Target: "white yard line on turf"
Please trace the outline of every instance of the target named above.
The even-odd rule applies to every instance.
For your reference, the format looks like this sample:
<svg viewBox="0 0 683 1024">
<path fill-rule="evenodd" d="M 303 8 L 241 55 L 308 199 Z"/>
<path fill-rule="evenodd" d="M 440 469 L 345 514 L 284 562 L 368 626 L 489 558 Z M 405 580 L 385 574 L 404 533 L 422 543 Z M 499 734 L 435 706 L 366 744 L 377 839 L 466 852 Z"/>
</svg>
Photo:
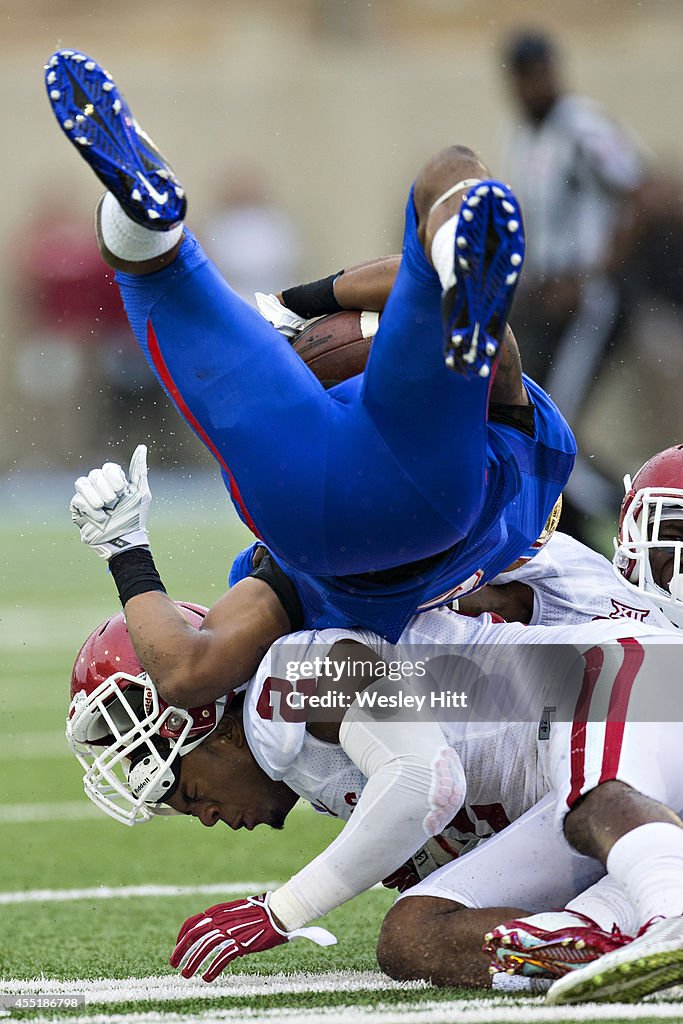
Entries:
<svg viewBox="0 0 683 1024">
<path fill-rule="evenodd" d="M 150 885 L 128 886 L 103 886 L 75 889 L 49 889 L 6 892 L 0 892 L 0 904 L 21 904 L 29 902 L 60 902 L 82 900 L 104 900 L 124 898 L 157 897 L 169 897 L 189 895 L 235 894 L 261 892 L 272 889 L 282 884 L 281 882 L 265 881 L 239 881 L 235 882 L 216 883 L 193 886 Z M 5 990 L 0 987 L 0 992 Z"/>
<path fill-rule="evenodd" d="M 34 980 L 30 981 L 0 980 L 0 993 L 39 993 L 51 995 L 84 993 L 89 1004 L 125 1002 L 149 999 L 156 1003 L 185 999 L 204 999 L 260 997 L 283 993 L 350 992 L 364 990 L 378 991 L 402 989 L 426 989 L 425 983 L 420 982 L 400 984 L 376 971 L 357 971 L 344 970 L 316 973 L 236 974 L 222 976 L 218 982 L 209 985 L 199 978 L 185 979 L 178 974 L 137 978 L 57 981 L 53 980 Z"/>
<path fill-rule="evenodd" d="M 102 816 L 100 811 L 86 799 L 48 803 L 14 804 L 0 805 L 0 824 L 15 824 L 53 822 L 53 821 L 89 819 Z"/>
<path fill-rule="evenodd" d="M 245 1020 L 255 1024 L 267 1024 L 283 1022 L 287 1024 L 316 1024 L 320 1021 L 331 1024 L 451 1024 L 456 1021 L 460 1024 L 555 1024 L 559 1022 L 636 1021 L 644 1018 L 681 1021 L 680 1004 L 641 1003 L 637 1005 L 623 1004 L 551 1007 L 534 1000 L 475 999 L 470 1000 L 424 1001 L 402 1007 L 388 1004 L 370 1007 L 358 1006 L 300 1009 L 275 1008 L 269 1009 L 248 1008 L 214 1009 L 186 1014 L 170 1011 L 166 1013 L 156 1009 L 150 1012 L 118 1014 L 84 1014 L 67 1018 L 70 1024 L 211 1024 L 240 1024 Z M 338 972 L 335 984 L 349 991 L 349 979 L 355 972 Z M 32 1024 L 47 1024 L 56 1018 L 50 1016 L 31 1017 Z M 290 984 L 305 976 L 294 975 L 289 977 Z M 287 991 L 300 991 L 291 986 Z"/>
<path fill-rule="evenodd" d="M 0 761 L 30 760 L 38 760 L 73 756 L 68 746 L 63 730 L 59 731 L 18 733 L 3 737 L 0 747 Z"/>
<path fill-rule="evenodd" d="M 103 820 L 102 814 L 87 798 L 83 797 L 79 800 L 21 804 L 0 804 L 0 824 L 44 823 L 61 821 L 65 819 L 76 820 L 97 818 Z M 311 806 L 300 800 L 290 812 L 289 816 L 302 814 L 310 816 L 316 813 Z"/>
</svg>

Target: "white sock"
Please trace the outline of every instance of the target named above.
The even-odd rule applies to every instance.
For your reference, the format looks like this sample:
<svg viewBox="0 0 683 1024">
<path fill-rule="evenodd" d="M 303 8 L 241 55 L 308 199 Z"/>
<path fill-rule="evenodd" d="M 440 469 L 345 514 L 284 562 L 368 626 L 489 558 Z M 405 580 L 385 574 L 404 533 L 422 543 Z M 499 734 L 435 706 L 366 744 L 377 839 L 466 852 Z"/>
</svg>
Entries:
<svg viewBox="0 0 683 1024">
<path fill-rule="evenodd" d="M 567 911 L 575 911 L 585 915 L 595 921 L 604 930 L 610 933 L 614 924 L 626 935 L 635 935 L 639 927 L 635 909 L 631 901 L 614 879 L 607 875 L 567 904 Z"/>
<path fill-rule="evenodd" d="M 100 228 L 103 241 L 107 249 L 117 258 L 132 262 L 145 261 L 164 254 L 172 249 L 182 237 L 183 229 L 182 223 L 167 231 L 154 231 L 136 223 L 125 213 L 113 194 L 107 192 L 100 207 Z"/>
<path fill-rule="evenodd" d="M 634 905 L 638 928 L 655 916 L 671 917 L 683 914 L 683 829 L 673 823 L 655 822 L 639 826 L 618 839 L 608 855 L 606 865 L 609 873 Z"/>
<path fill-rule="evenodd" d="M 451 287 L 455 280 L 453 269 L 456 224 L 458 220 L 458 213 L 443 223 L 436 232 L 432 241 L 431 252 L 432 263 L 438 275 L 443 290 Z"/>
</svg>

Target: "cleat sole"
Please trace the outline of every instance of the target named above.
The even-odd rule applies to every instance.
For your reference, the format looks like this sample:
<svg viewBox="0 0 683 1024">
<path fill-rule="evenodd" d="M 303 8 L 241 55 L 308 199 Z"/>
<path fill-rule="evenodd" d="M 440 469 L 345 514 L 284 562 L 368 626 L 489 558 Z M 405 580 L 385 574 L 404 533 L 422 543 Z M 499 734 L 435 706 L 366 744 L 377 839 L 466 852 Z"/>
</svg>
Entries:
<svg viewBox="0 0 683 1024">
<path fill-rule="evenodd" d="M 173 172 L 154 144 L 135 121 L 126 102 L 107 71 L 86 55 L 72 50 L 60 50 L 47 61 L 45 78 L 49 101 L 62 131 L 86 161 L 107 190 L 111 192 L 132 220 L 154 230 L 167 231 L 184 219 L 186 211 L 185 194 Z"/>
<path fill-rule="evenodd" d="M 442 315 L 445 337 L 445 353 L 448 366 L 468 378 L 486 378 L 492 373 L 499 351 L 499 344 L 513 298 L 524 256 L 525 246 L 521 215 L 516 198 L 508 187 L 499 182 L 489 181 L 474 187 L 464 197 L 455 231 L 454 266 L 454 281 L 442 294 Z"/>
</svg>

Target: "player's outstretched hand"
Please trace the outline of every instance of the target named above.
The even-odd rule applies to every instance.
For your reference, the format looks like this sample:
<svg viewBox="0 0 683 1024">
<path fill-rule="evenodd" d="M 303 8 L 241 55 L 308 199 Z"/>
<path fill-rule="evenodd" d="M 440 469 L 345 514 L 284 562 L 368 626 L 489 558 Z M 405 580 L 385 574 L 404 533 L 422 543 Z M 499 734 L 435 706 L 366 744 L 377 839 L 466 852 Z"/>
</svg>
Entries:
<svg viewBox="0 0 683 1024">
<path fill-rule="evenodd" d="M 147 481 L 147 446 L 139 445 L 133 453 L 127 475 L 117 463 L 107 463 L 75 481 L 75 493 L 70 502 L 71 519 L 79 529 L 82 541 L 96 550 L 105 560 L 128 549 L 148 545 L 146 522 L 152 496 Z"/>
<path fill-rule="evenodd" d="M 282 335 L 291 340 L 297 337 L 308 321 L 284 306 L 275 295 L 256 292 L 255 297 L 257 307 L 262 316 L 276 328 Z"/>
<path fill-rule="evenodd" d="M 170 962 L 173 967 L 180 968 L 184 978 L 191 978 L 206 961 L 203 979 L 208 982 L 215 980 L 229 963 L 239 957 L 268 950 L 297 938 L 307 938 L 321 946 L 334 945 L 337 940 L 331 933 L 320 927 L 303 928 L 288 932 L 277 926 L 269 907 L 270 893 L 264 894 L 214 906 L 188 919 L 181 928 Z"/>
</svg>

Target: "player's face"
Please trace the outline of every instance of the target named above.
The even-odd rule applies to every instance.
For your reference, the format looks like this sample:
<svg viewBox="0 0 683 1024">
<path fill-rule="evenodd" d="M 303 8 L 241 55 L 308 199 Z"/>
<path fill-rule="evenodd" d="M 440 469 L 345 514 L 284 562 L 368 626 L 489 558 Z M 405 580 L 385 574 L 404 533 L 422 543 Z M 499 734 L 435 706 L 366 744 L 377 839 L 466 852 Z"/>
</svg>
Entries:
<svg viewBox="0 0 683 1024">
<path fill-rule="evenodd" d="M 554 69 L 543 61 L 527 66 L 522 70 L 512 72 L 511 77 L 512 88 L 521 107 L 532 120 L 541 121 L 557 97 L 557 84 Z"/>
<path fill-rule="evenodd" d="M 668 590 L 674 570 L 674 548 L 660 547 L 651 549 L 649 556 L 653 577 L 656 583 L 661 587 Z M 659 539 L 662 543 L 667 540 L 676 541 L 683 541 L 683 520 L 669 520 L 661 523 L 659 529 Z"/>
<path fill-rule="evenodd" d="M 232 725 L 226 721 L 224 730 L 218 733 L 181 759 L 180 782 L 168 805 L 181 813 L 195 816 L 208 828 L 222 822 L 231 828 L 252 830 L 257 824 L 267 824 L 274 828 L 282 828 L 287 814 L 298 798 L 286 785 L 271 780 L 255 761 L 245 741 L 241 726 L 233 720 Z"/>
</svg>

